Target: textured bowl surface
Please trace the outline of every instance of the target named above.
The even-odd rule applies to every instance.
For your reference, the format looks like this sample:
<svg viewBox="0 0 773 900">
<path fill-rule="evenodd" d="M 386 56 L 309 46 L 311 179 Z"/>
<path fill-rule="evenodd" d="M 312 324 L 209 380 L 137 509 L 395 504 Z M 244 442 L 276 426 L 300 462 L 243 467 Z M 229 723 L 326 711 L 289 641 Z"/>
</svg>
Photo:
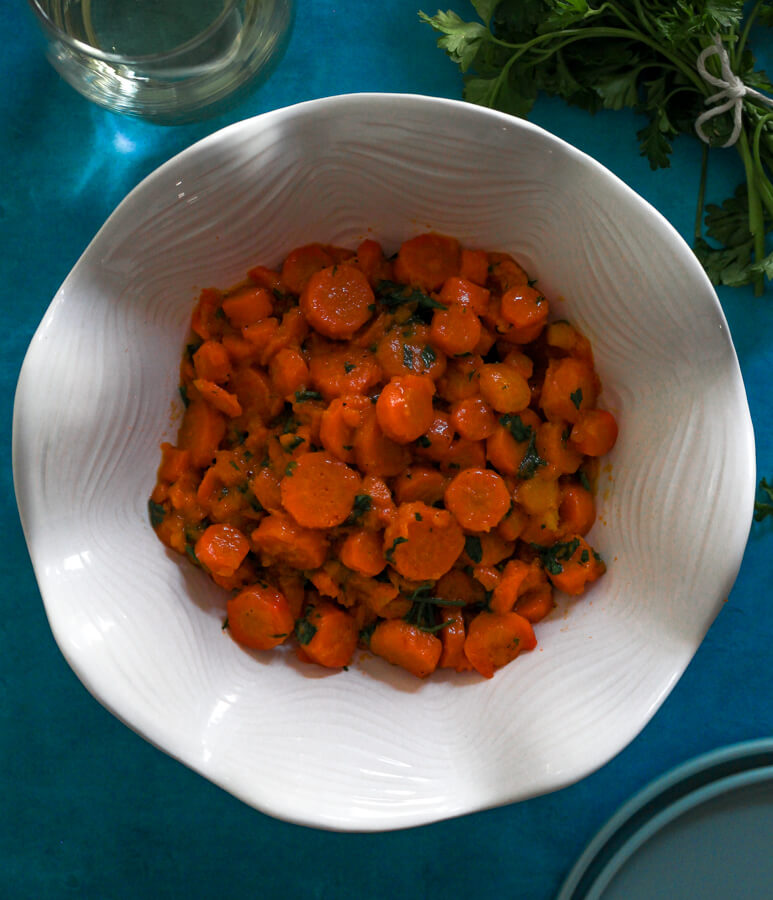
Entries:
<svg viewBox="0 0 773 900">
<path fill-rule="evenodd" d="M 415 96 L 362 94 L 314 101 L 242 121 L 208 137 L 160 167 L 127 197 L 103 226 L 58 292 L 31 343 L 18 384 L 14 417 L 14 474 L 23 525 L 53 634 L 71 667 L 100 703 L 154 744 L 248 803 L 279 818 L 332 829 L 375 830 L 417 825 L 537 795 L 574 782 L 606 762 L 638 734 L 679 679 L 733 584 L 748 536 L 755 484 L 753 430 L 734 348 L 717 297 L 686 244 L 661 216 L 598 163 L 540 129 L 511 117 L 460 102 Z M 581 601 L 565 602 L 538 629 L 539 647 L 487 680 L 445 672 L 424 683 L 374 657 L 334 675 L 298 664 L 291 652 L 246 653 L 221 631 L 225 596 L 204 575 L 164 549 L 150 528 L 146 507 L 159 460 L 159 443 L 177 434 L 176 375 L 197 290 L 238 282 L 252 264 L 277 264 L 292 246 L 315 239 L 350 246 L 371 235 L 391 252 L 410 235 L 430 229 L 452 234 L 468 245 L 513 252 L 554 299 L 554 316 L 571 318 L 591 339 L 604 389 L 601 402 L 618 416 L 622 434 L 599 484 L 599 518 L 590 539 L 608 562 L 609 572 Z"/>
</svg>

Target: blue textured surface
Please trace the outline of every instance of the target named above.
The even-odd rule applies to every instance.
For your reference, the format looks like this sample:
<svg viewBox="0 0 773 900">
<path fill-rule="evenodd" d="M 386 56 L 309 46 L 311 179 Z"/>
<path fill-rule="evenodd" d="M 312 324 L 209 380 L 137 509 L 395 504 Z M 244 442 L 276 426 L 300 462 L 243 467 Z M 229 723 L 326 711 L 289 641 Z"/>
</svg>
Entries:
<svg viewBox="0 0 773 900">
<path fill-rule="evenodd" d="M 3 459 L 0 481 L 4 538 L 0 561 L 0 784 L 0 896 L 12 898 L 258 897 L 353 898 L 552 897 L 586 843 L 622 802 L 657 775 L 694 755 L 732 742 L 773 734 L 773 602 L 769 590 L 773 573 L 773 521 L 754 525 L 737 586 L 684 676 L 644 732 L 607 766 L 572 787 L 531 801 L 419 829 L 382 835 L 333 834 L 280 823 L 248 808 L 144 742 L 97 704 L 72 674 L 52 639 L 26 550 L 13 495 L 10 454 L 13 391 L 27 345 L 52 296 L 94 234 L 127 191 L 162 162 L 197 139 L 234 120 L 306 99 L 354 91 L 396 91 L 461 97 L 461 76 L 435 47 L 434 33 L 417 21 L 418 0 L 387 0 L 379 4 L 297 0 L 296 24 L 287 51 L 270 80 L 230 114 L 203 123 L 169 129 L 121 118 L 91 105 L 60 80 L 46 62 L 34 20 L 22 2 L 0 5 L 0 34 L 14 38 L 4 42 L 0 104 L 0 410 Z M 678 140 L 671 169 L 654 173 L 637 153 L 635 116 L 622 112 L 590 117 L 559 102 L 539 101 L 533 120 L 598 158 L 662 212 L 687 238 L 691 234 L 700 157 L 697 140 Z M 773 294 L 755 300 L 750 290 L 721 290 L 720 296 L 740 358 L 756 432 L 758 472 L 773 477 Z M 711 170 L 711 194 L 718 199 L 740 178 L 734 151 L 717 152 Z"/>
</svg>

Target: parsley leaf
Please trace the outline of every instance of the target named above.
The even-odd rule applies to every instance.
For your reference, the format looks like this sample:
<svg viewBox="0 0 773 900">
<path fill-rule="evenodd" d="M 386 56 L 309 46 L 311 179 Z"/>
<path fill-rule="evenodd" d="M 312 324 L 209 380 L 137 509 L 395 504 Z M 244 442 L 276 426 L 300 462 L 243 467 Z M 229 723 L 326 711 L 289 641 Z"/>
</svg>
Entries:
<svg viewBox="0 0 773 900">
<path fill-rule="evenodd" d="M 372 498 L 367 494 L 357 494 L 354 499 L 352 510 L 344 523 L 346 525 L 353 525 L 357 523 L 365 513 L 371 509 L 372 505 Z"/>
<path fill-rule="evenodd" d="M 754 508 L 754 520 L 758 522 L 763 520 L 769 516 L 773 516 L 773 485 L 769 484 L 765 478 L 762 478 L 759 484 L 759 491 L 765 499 L 755 501 Z"/>
</svg>

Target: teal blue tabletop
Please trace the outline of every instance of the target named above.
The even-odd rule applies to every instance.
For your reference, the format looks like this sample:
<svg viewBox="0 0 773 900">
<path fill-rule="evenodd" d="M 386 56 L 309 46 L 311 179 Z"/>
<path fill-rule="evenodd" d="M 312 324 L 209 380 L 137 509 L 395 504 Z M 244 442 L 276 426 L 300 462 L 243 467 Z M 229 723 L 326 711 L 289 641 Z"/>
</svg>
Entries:
<svg viewBox="0 0 773 900">
<path fill-rule="evenodd" d="M 435 34 L 417 19 L 418 0 L 385 0 L 377 5 L 350 0 L 298 0 L 290 43 L 270 79 L 225 116 L 185 126 L 163 127 L 121 117 L 90 104 L 62 81 L 46 61 L 36 23 L 23 0 L 0 4 L 0 34 L 4 35 L 0 100 L 0 348 L 2 470 L 0 476 L 4 549 L 0 556 L 0 897 L 9 898 L 301 898 L 552 898 L 583 848 L 620 805 L 658 775 L 696 755 L 736 742 L 773 735 L 773 520 L 754 523 L 736 586 L 687 670 L 649 724 L 623 752 L 585 780 L 549 795 L 425 827 L 381 834 L 343 834 L 290 825 L 255 811 L 145 742 L 97 703 L 68 668 L 51 634 L 27 552 L 14 497 L 11 462 L 11 428 L 14 391 L 25 351 L 53 295 L 100 226 L 128 191 L 158 165 L 198 139 L 233 121 L 307 99 L 351 92 L 386 90 L 461 98 L 460 71 L 435 46 Z M 700 161 L 700 145 L 693 138 L 677 139 L 671 168 L 653 172 L 638 152 L 636 115 L 624 111 L 589 114 L 542 97 L 531 119 L 597 158 L 664 214 L 688 240 L 692 232 Z M 758 476 L 773 477 L 773 287 L 760 299 L 749 288 L 718 290 L 739 357 L 755 428 Z M 717 153 L 710 172 L 709 195 L 719 198 L 741 178 L 734 152 Z"/>
</svg>

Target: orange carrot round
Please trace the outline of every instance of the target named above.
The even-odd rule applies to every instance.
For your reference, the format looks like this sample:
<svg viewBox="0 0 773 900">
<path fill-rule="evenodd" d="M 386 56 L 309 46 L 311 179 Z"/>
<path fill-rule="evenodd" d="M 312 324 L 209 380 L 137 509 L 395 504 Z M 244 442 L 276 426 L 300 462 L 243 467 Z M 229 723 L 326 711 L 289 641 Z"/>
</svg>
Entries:
<svg viewBox="0 0 773 900">
<path fill-rule="evenodd" d="M 572 429 L 570 437 L 570 442 L 580 453 L 594 457 L 605 455 L 613 448 L 617 440 L 618 432 L 618 425 L 613 415 L 606 410 L 598 409 L 592 409 L 581 412 Z"/>
<path fill-rule="evenodd" d="M 327 668 L 342 668 L 350 663 L 357 646 L 359 630 L 355 618 L 335 603 L 325 600 L 317 600 L 307 607 L 302 618 L 295 624 L 295 632 L 304 653 L 310 661 Z"/>
<path fill-rule="evenodd" d="M 512 612 L 502 614 L 481 612 L 470 621 L 464 647 L 464 652 L 471 665 L 484 677 L 492 678 L 496 669 L 506 665 L 516 658 L 520 652 L 532 650 L 536 645 L 536 639 L 531 623 L 519 614 Z"/>
<path fill-rule="evenodd" d="M 288 290 L 295 294 L 300 294 L 311 276 L 316 272 L 333 264 L 333 257 L 323 245 L 318 243 L 313 243 L 292 249 L 283 262 L 281 273 L 281 280 Z"/>
<path fill-rule="evenodd" d="M 271 514 L 262 519 L 257 528 L 251 533 L 250 538 L 253 546 L 265 565 L 280 563 L 295 569 L 305 570 L 319 568 L 327 558 L 328 542 L 323 532 L 303 527 L 285 515 L 279 514 Z"/>
<path fill-rule="evenodd" d="M 241 564 L 249 551 L 249 542 L 240 530 L 230 525 L 222 523 L 217 523 L 207 527 L 195 544 L 194 553 L 198 561 L 211 572 L 217 575 L 226 577 L 232 575 Z"/>
<path fill-rule="evenodd" d="M 461 249 L 457 240 L 451 237 L 433 233 L 419 235 L 404 242 L 401 246 L 394 264 L 394 273 L 397 280 L 403 283 L 416 286 L 428 291 L 435 291 L 441 288 L 444 281 L 448 278 L 458 274 L 461 262 Z"/>
<path fill-rule="evenodd" d="M 473 531 L 489 531 L 497 525 L 506 514 L 512 502 L 510 494 L 501 476 L 489 469 L 466 469 L 453 478 L 445 493 L 445 504 L 463 528 Z"/>
<path fill-rule="evenodd" d="M 515 369 L 503 363 L 494 363 L 483 365 L 479 371 L 479 387 L 481 395 L 491 408 L 500 413 L 517 413 L 527 408 L 531 400 L 531 392 L 527 380 Z"/>
<path fill-rule="evenodd" d="M 394 378 L 382 389 L 376 404 L 376 412 L 379 425 L 383 433 L 391 440 L 401 444 L 410 443 L 422 435 L 433 423 L 434 415 L 432 400 L 435 389 L 433 381 L 426 376 L 407 375 Z"/>
<path fill-rule="evenodd" d="M 373 313 L 374 295 L 366 275 L 359 269 L 347 263 L 341 263 L 319 270 L 310 276 L 300 296 L 300 308 L 309 324 L 319 333 L 331 338 L 343 340 L 351 338 L 368 320 Z"/>
<path fill-rule="evenodd" d="M 565 357 L 550 360 L 546 371 L 540 397 L 540 405 L 547 419 L 551 421 L 560 420 L 572 423 L 578 422 L 581 412 L 595 406 L 598 390 L 597 378 L 590 364 L 586 361 L 570 357 Z"/>
<path fill-rule="evenodd" d="M 330 528 L 342 523 L 349 515 L 361 483 L 360 477 L 355 471 L 340 460 L 323 451 L 306 453 L 294 463 L 290 463 L 280 486 L 283 506 L 299 524 L 307 528 Z"/>
<path fill-rule="evenodd" d="M 402 667 L 417 677 L 424 678 L 436 669 L 442 653 L 442 643 L 436 636 L 400 619 L 390 619 L 379 622 L 370 638 L 369 645 L 372 652 L 392 664 Z"/>
<path fill-rule="evenodd" d="M 387 565 L 383 550 L 383 542 L 380 534 L 360 529 L 350 533 L 343 542 L 339 550 L 339 558 L 346 567 L 365 575 L 372 576 L 378 575 Z"/>
<path fill-rule="evenodd" d="M 243 645 L 254 649 L 265 650 L 272 649 L 285 641 L 293 631 L 295 622 L 287 600 L 279 591 L 266 585 L 256 584 L 243 590 L 227 602 L 228 629 L 234 640 Z"/>
<path fill-rule="evenodd" d="M 428 506 L 420 502 L 401 504 L 394 518 L 385 530 L 383 541 L 384 555 L 394 568 L 407 579 L 414 581 L 437 580 L 450 569 L 464 548 L 464 535 L 455 518 L 446 510 Z"/>
<path fill-rule="evenodd" d="M 462 354 L 473 351 L 480 340 L 481 334 L 481 326 L 480 319 L 471 305 L 464 305 L 456 301 L 446 309 L 436 310 L 432 319 L 430 335 L 433 344 L 449 355 Z"/>
<path fill-rule="evenodd" d="M 491 407 L 479 396 L 472 396 L 454 403 L 451 409 L 451 423 L 460 436 L 473 441 L 484 440 L 489 437 L 495 432 L 497 425 L 497 419 Z"/>
</svg>

